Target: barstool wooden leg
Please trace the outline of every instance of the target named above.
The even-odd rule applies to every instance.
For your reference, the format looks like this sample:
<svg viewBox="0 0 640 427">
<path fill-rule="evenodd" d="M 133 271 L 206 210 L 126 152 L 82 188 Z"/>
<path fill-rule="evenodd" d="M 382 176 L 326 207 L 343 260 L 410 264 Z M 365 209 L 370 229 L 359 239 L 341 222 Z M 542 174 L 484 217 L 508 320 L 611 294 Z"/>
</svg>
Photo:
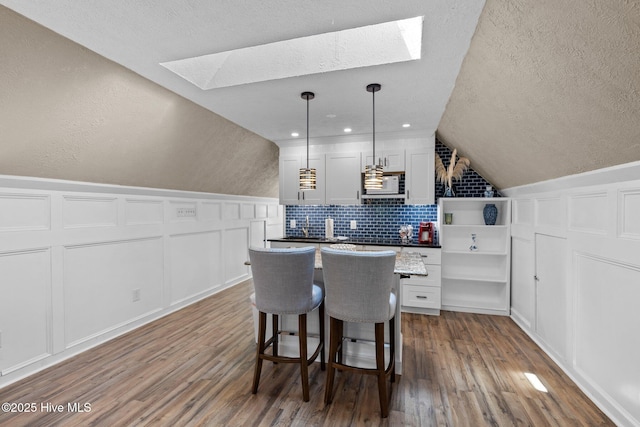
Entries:
<svg viewBox="0 0 640 427">
<path fill-rule="evenodd" d="M 307 318 L 306 314 L 300 314 L 299 317 L 298 327 L 299 335 L 300 368 L 303 393 L 303 401 L 308 402 L 309 400 L 309 381 L 308 372 L 307 349 Z"/>
<path fill-rule="evenodd" d="M 256 395 L 258 387 L 260 378 L 263 359 L 261 357 L 264 352 L 266 329 L 266 313 L 259 312 L 258 317 L 259 317 L 258 338 L 256 354 L 256 359 L 255 366 L 253 383 L 252 388 L 252 393 Z"/>
<path fill-rule="evenodd" d="M 279 332 L 279 316 L 276 314 L 272 314 L 272 332 L 273 342 L 272 346 L 273 350 L 273 356 L 278 356 L 278 351 L 279 335 L 278 330 Z"/>
<path fill-rule="evenodd" d="M 333 385 L 334 381 L 335 369 L 334 365 L 337 351 L 338 335 L 338 320 L 330 316 L 330 340 L 328 364 L 327 371 L 325 389 L 325 404 L 331 403 L 332 399 Z"/>
<path fill-rule="evenodd" d="M 376 363 L 378 382 L 379 399 L 381 410 L 381 417 L 384 418 L 388 417 L 389 405 L 387 394 L 386 380 L 384 356 L 384 322 L 375 324 L 375 337 L 376 359 Z"/>
<path fill-rule="evenodd" d="M 344 323 L 342 320 L 336 319 L 337 325 L 337 345 L 338 357 L 337 359 L 339 364 L 343 364 L 344 363 L 343 358 L 344 353 L 343 351 L 343 347 L 344 327 Z"/>
<path fill-rule="evenodd" d="M 393 384 L 395 381 L 395 342 L 396 344 L 395 335 L 395 316 L 389 320 L 390 334 L 390 362 L 392 365 L 390 377 Z M 390 392 L 389 394 L 391 394 L 391 390 Z"/>
<path fill-rule="evenodd" d="M 325 319 L 324 300 L 320 305 L 318 310 L 319 314 L 319 339 L 322 346 L 320 355 L 321 361 L 321 371 L 325 371 L 326 367 L 325 358 Z"/>
</svg>

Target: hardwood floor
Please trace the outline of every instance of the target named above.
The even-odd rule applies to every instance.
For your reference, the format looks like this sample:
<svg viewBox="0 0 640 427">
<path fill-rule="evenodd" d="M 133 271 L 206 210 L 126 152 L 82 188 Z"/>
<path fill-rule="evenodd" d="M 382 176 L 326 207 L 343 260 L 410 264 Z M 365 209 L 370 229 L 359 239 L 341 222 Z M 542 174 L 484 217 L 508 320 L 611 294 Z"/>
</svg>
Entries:
<svg viewBox="0 0 640 427">
<path fill-rule="evenodd" d="M 325 374 L 316 362 L 309 371 L 311 402 L 304 403 L 301 398 L 300 376 L 296 365 L 265 363 L 257 396 L 251 394 L 255 349 L 252 318 L 248 300 L 253 285 L 248 281 L 120 337 L 54 367 L 0 390 L 0 402 L 36 403 L 36 413 L 0 413 L 0 426 L 87 426 L 157 425 L 162 426 L 222 425 L 229 426 L 255 425 L 338 426 L 362 425 L 535 426 L 561 426 L 614 425 L 509 318 L 447 312 L 438 317 L 404 314 L 402 324 L 404 343 L 404 373 L 393 386 L 389 419 L 380 419 L 376 378 L 346 373 L 337 373 L 333 403 L 325 408 L 323 400 Z M 536 374 L 547 388 L 548 394 L 535 390 L 524 376 L 524 371 Z M 76 413 L 68 411 L 68 403 L 90 404 L 90 412 Z M 42 404 L 63 405 L 62 412 L 42 411 Z"/>
</svg>

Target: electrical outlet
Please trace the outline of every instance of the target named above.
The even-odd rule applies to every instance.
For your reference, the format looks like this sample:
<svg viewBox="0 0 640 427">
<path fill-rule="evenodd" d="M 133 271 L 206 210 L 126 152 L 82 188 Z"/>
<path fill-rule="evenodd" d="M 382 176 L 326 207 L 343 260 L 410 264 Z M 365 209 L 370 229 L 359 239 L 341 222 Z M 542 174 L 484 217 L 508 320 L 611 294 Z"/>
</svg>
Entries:
<svg viewBox="0 0 640 427">
<path fill-rule="evenodd" d="M 357 228 L 357 224 L 356 220 L 351 220 L 350 223 L 350 229 L 352 230 L 356 230 Z"/>
<path fill-rule="evenodd" d="M 191 208 L 187 208 L 181 207 L 183 208 L 177 208 L 177 217 L 195 217 L 196 215 L 196 209 L 195 207 Z"/>
<path fill-rule="evenodd" d="M 293 219 L 291 220 L 290 221 L 290 227 L 291 229 L 295 229 L 297 224 L 296 225 L 296 221 L 297 220 Z"/>
<path fill-rule="evenodd" d="M 132 301 L 135 302 L 139 301 L 140 299 L 140 288 L 137 288 L 132 291 Z"/>
</svg>

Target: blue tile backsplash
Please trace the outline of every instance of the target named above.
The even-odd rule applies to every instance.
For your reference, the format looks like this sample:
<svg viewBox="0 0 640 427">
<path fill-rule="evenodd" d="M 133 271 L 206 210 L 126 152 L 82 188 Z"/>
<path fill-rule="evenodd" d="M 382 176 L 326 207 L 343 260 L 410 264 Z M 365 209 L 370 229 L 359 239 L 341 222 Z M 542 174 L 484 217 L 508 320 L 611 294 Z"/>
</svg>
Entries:
<svg viewBox="0 0 640 427">
<path fill-rule="evenodd" d="M 421 221 L 437 222 L 437 205 L 404 205 L 400 199 L 367 199 L 364 205 L 328 205 L 306 206 L 286 206 L 286 235 L 291 236 L 303 236 L 302 229 L 308 215 L 310 226 L 310 236 L 325 236 L 325 218 L 334 218 L 334 236 L 346 236 L 353 239 L 399 239 L 399 229 L 401 225 L 409 224 L 414 227 L 414 233 L 417 239 L 418 226 Z M 357 222 L 357 230 L 351 230 L 349 223 L 353 220 Z M 296 219 L 297 225 L 296 229 L 289 228 L 291 219 Z"/>
<path fill-rule="evenodd" d="M 437 222 L 438 204 L 428 205 L 405 205 L 403 199 L 393 199 L 367 199 L 360 205 L 332 205 L 286 206 L 286 236 L 303 236 L 302 229 L 308 215 L 310 226 L 310 236 L 325 237 L 325 218 L 334 218 L 334 236 L 346 236 L 353 239 L 399 239 L 399 229 L 401 225 L 413 225 L 416 240 L 420 221 Z M 454 188 L 457 197 L 482 197 L 486 187 L 489 183 L 471 168 L 464 175 L 461 181 L 455 181 Z M 436 151 L 447 166 L 451 155 L 451 150 L 436 139 Z M 436 201 L 444 192 L 443 185 L 436 183 L 435 190 Z M 357 230 L 351 230 L 349 223 L 353 220 L 357 222 Z M 290 229 L 290 222 L 295 219 L 298 225 L 295 229 Z M 436 243 L 438 237 L 436 232 Z"/>
</svg>

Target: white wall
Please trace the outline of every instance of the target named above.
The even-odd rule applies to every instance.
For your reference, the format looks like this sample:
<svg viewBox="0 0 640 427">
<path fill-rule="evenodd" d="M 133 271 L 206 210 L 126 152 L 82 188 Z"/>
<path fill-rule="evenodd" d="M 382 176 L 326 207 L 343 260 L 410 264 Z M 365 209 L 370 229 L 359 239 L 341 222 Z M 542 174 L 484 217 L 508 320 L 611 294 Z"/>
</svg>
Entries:
<svg viewBox="0 0 640 427">
<path fill-rule="evenodd" d="M 243 264 L 248 258 L 248 245 L 261 244 L 265 237 L 281 236 L 283 210 L 276 199 L 173 191 L 4 176 L 0 176 L 0 388 L 10 383 L 248 278 L 251 271 Z M 185 216 L 180 213 L 195 211 L 195 216 Z"/>
<path fill-rule="evenodd" d="M 640 278 L 640 162 L 507 190 L 502 193 L 512 198 L 512 317 L 618 425 L 640 425 Z"/>
</svg>

